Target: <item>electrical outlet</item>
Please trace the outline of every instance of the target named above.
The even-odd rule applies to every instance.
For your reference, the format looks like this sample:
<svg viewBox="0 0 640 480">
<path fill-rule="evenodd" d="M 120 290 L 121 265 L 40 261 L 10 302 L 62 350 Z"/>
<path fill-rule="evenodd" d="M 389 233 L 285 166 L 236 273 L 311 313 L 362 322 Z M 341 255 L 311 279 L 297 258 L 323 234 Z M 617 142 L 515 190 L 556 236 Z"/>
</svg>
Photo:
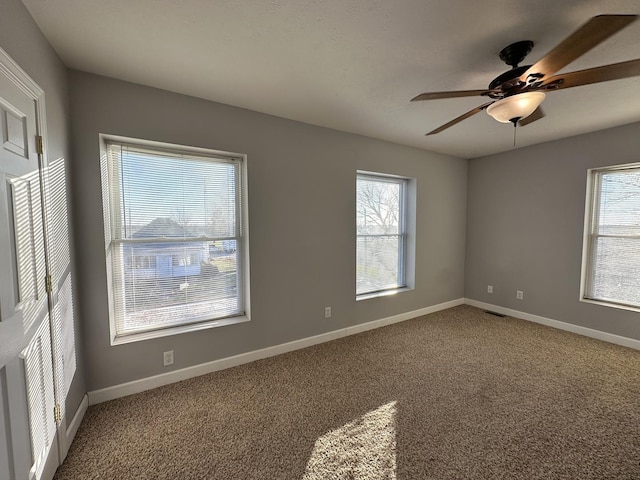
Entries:
<svg viewBox="0 0 640 480">
<path fill-rule="evenodd" d="M 523 300 L 524 296 L 524 295 L 523 291 L 517 290 L 516 293 L 516 299 L 521 300 Z"/>
<path fill-rule="evenodd" d="M 332 310 L 330 306 L 326 307 L 325 308 L 325 318 L 330 318 L 332 315 Z"/>
<path fill-rule="evenodd" d="M 487 293 L 492 294 L 493 292 L 493 287 L 492 285 L 488 285 L 487 288 Z"/>
<path fill-rule="evenodd" d="M 163 353 L 163 366 L 167 366 L 175 364 L 174 363 L 174 352 L 172 349 L 171 351 L 167 351 Z"/>
</svg>

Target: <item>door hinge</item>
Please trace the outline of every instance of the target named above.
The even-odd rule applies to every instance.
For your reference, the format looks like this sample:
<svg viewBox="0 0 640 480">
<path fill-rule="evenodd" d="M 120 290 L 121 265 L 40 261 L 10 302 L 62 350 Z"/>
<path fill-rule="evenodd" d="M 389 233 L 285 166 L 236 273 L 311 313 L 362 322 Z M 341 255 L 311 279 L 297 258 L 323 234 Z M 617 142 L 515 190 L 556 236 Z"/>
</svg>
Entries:
<svg viewBox="0 0 640 480">
<path fill-rule="evenodd" d="M 53 290 L 52 279 L 51 275 L 46 275 L 45 280 L 45 284 L 47 293 L 50 294 L 51 294 Z"/>
<path fill-rule="evenodd" d="M 54 407 L 54 417 L 55 423 L 59 425 L 61 423 L 62 419 L 61 408 L 59 404 L 56 404 Z"/>
<path fill-rule="evenodd" d="M 36 146 L 37 154 L 41 154 L 40 155 L 44 153 L 43 141 L 43 137 L 39 135 L 36 135 Z"/>
</svg>

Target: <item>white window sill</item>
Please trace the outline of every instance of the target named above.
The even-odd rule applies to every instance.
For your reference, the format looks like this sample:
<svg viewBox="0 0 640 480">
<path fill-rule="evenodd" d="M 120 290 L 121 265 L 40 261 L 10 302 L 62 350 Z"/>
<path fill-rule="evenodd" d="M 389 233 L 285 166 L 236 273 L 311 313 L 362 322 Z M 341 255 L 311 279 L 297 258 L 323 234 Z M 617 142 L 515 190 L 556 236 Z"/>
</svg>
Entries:
<svg viewBox="0 0 640 480">
<path fill-rule="evenodd" d="M 374 298 L 396 295 L 396 294 L 414 290 L 412 288 L 406 287 L 402 287 L 402 288 L 387 290 L 376 292 L 359 295 L 356 296 L 356 301 L 366 300 Z"/>
<path fill-rule="evenodd" d="M 640 307 L 609 302 L 603 300 L 599 300 L 587 298 L 584 297 L 579 299 L 581 302 L 593 304 L 611 308 L 613 308 L 635 312 L 640 312 Z"/>
<path fill-rule="evenodd" d="M 129 335 L 117 336 L 111 340 L 111 345 L 118 345 L 175 335 L 197 331 L 212 328 L 242 323 L 250 321 L 249 317 L 245 316 L 240 316 L 228 318 L 211 320 L 197 323 L 172 327 L 150 331 L 131 334 Z"/>
</svg>

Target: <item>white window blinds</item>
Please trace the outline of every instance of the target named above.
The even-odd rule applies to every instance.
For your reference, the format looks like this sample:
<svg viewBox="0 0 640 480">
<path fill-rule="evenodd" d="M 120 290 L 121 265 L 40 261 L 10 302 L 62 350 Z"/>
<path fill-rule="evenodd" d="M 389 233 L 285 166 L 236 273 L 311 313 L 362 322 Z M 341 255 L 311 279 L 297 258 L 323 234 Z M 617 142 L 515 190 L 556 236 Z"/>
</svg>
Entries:
<svg viewBox="0 0 640 480">
<path fill-rule="evenodd" d="M 242 247 L 241 158 L 168 150 L 108 141 L 103 176 L 106 224 L 105 230 L 112 303 L 112 321 L 115 325 L 115 337 L 192 323 L 235 316 L 243 314 L 242 270 L 243 254 Z"/>
<path fill-rule="evenodd" d="M 591 171 L 591 193 L 587 253 L 585 298 L 634 307 L 640 307 L 640 166 L 622 167 Z"/>
<path fill-rule="evenodd" d="M 356 188 L 357 261 L 356 266 L 356 294 L 360 295 L 400 288 L 406 286 L 404 273 L 406 236 L 405 225 L 405 215 L 406 179 L 369 174 L 358 174 Z"/>
</svg>

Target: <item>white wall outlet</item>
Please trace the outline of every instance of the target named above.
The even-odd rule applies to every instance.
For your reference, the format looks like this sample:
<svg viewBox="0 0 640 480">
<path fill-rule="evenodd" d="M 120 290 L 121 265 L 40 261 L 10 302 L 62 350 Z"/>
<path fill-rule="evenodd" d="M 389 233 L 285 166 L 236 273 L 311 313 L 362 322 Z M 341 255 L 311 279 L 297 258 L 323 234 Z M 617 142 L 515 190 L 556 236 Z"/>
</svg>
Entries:
<svg viewBox="0 0 640 480">
<path fill-rule="evenodd" d="M 326 307 L 325 308 L 325 318 L 330 318 L 332 315 L 332 310 L 330 306 Z"/>
<path fill-rule="evenodd" d="M 163 366 L 167 366 L 175 364 L 174 363 L 174 352 L 172 349 L 171 351 L 167 351 L 163 353 Z"/>
<path fill-rule="evenodd" d="M 492 285 L 488 285 L 487 288 L 487 293 L 492 294 L 493 292 L 493 287 Z"/>
<path fill-rule="evenodd" d="M 516 299 L 521 300 L 523 300 L 524 296 L 524 295 L 523 291 L 517 290 L 516 293 Z"/>
</svg>

